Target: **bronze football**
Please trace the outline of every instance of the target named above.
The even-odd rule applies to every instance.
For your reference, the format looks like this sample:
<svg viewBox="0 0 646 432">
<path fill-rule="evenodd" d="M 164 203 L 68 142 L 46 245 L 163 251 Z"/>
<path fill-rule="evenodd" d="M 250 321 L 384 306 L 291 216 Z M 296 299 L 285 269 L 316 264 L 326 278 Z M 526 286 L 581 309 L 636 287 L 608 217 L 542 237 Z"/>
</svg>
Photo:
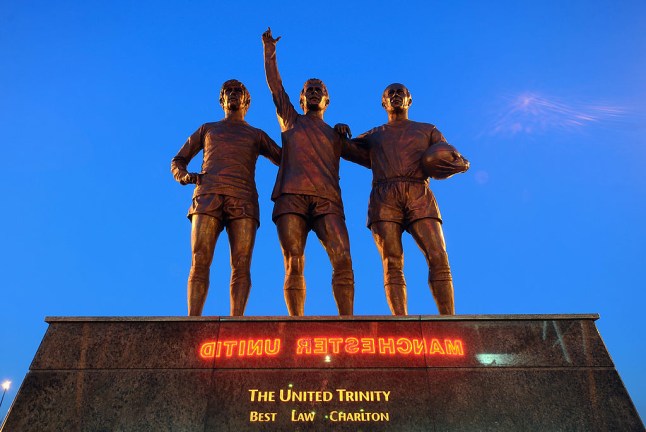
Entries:
<svg viewBox="0 0 646 432">
<path fill-rule="evenodd" d="M 431 146 L 423 155 L 421 161 L 421 166 L 424 174 L 434 179 L 445 179 L 450 177 L 455 174 L 467 171 L 469 168 L 469 162 L 451 145 L 445 142 L 441 142 Z"/>
</svg>

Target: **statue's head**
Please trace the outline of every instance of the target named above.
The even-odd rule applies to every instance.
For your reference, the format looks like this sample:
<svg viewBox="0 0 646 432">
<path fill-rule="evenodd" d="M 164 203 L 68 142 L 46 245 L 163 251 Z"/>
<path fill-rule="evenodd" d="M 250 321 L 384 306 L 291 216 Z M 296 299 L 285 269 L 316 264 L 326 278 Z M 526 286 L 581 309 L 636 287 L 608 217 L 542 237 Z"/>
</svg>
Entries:
<svg viewBox="0 0 646 432">
<path fill-rule="evenodd" d="M 387 86 L 382 95 L 382 105 L 387 112 L 399 112 L 408 110 L 412 103 L 412 97 L 409 90 L 402 84 L 398 83 L 394 83 Z"/>
<path fill-rule="evenodd" d="M 242 110 L 246 113 L 250 105 L 251 98 L 250 94 L 244 85 L 240 81 L 233 79 L 224 82 L 220 91 L 219 101 L 224 110 L 233 111 Z"/>
<path fill-rule="evenodd" d="M 325 110 L 329 104 L 329 98 L 327 89 L 324 83 L 320 79 L 312 78 L 306 81 L 300 94 L 300 105 L 304 112 L 311 111 L 325 111 Z"/>
</svg>

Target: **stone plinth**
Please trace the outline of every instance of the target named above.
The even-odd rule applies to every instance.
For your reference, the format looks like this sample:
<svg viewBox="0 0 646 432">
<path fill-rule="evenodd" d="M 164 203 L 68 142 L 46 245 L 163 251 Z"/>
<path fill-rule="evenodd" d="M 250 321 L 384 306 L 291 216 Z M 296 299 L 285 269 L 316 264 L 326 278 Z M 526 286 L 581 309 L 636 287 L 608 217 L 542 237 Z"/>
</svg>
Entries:
<svg viewBox="0 0 646 432">
<path fill-rule="evenodd" d="M 226 317 L 174 318 L 48 318 L 49 328 L 3 426 L 1 432 L 56 431 L 362 431 L 644 431 L 643 425 L 618 375 L 595 326 L 596 315 L 435 316 L 384 317 L 238 318 Z"/>
</svg>

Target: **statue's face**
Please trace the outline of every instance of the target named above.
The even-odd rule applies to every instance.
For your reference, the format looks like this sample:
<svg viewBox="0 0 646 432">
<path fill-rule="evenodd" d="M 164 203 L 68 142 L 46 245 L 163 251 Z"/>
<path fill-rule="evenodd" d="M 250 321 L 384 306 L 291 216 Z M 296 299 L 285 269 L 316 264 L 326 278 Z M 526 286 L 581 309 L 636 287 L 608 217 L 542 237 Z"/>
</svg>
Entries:
<svg viewBox="0 0 646 432">
<path fill-rule="evenodd" d="M 301 104 L 309 111 L 324 111 L 329 104 L 329 99 L 327 90 L 324 84 L 318 81 L 308 82 L 305 85 L 301 94 Z"/>
<path fill-rule="evenodd" d="M 386 88 L 382 96 L 382 104 L 386 111 L 392 111 L 394 112 L 406 110 L 410 106 L 412 99 L 409 91 L 403 84 L 392 84 Z"/>
<path fill-rule="evenodd" d="M 236 111 L 248 105 L 248 102 L 244 91 L 241 86 L 237 85 L 230 85 L 225 88 L 222 97 L 222 106 L 226 109 L 230 111 Z"/>
</svg>

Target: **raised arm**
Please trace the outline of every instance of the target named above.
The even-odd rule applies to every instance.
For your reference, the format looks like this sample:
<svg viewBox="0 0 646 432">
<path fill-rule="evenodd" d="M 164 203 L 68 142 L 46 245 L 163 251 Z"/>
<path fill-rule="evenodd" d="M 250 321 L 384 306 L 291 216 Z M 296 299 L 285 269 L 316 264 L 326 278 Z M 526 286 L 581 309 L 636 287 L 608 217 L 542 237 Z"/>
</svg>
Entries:
<svg viewBox="0 0 646 432">
<path fill-rule="evenodd" d="M 277 67 L 276 52 L 276 45 L 281 37 L 274 39 L 269 27 L 262 35 L 262 39 L 264 51 L 264 62 L 266 77 L 266 79 L 272 95 L 284 91 L 281 78 Z"/>
<path fill-rule="evenodd" d="M 200 175 L 196 173 L 190 173 L 187 171 L 187 167 L 192 158 L 203 148 L 203 125 L 199 129 L 190 136 L 177 154 L 171 161 L 171 171 L 176 181 L 183 185 L 190 184 L 198 184 Z"/>
<path fill-rule="evenodd" d="M 276 45 L 280 37 L 273 39 L 270 27 L 263 33 L 262 38 L 264 50 L 264 63 L 267 82 L 271 92 L 277 110 L 281 131 L 285 131 L 292 128 L 298 115 L 290 101 L 284 89 L 280 75 L 278 71 L 276 56 Z"/>
</svg>

